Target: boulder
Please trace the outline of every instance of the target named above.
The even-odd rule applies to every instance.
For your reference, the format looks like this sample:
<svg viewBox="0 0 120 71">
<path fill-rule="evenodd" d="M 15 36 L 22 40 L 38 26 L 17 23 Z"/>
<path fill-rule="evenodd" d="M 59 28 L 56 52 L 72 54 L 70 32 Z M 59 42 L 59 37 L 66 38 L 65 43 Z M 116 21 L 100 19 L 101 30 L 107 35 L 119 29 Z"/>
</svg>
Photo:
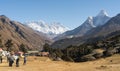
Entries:
<svg viewBox="0 0 120 71">
<path fill-rule="evenodd" d="M 107 50 L 103 52 L 104 56 L 111 56 L 116 53 L 116 50 L 114 49 L 112 50 Z"/>
<path fill-rule="evenodd" d="M 96 59 L 101 58 L 103 55 L 103 53 L 97 53 L 93 55 Z"/>
<path fill-rule="evenodd" d="M 81 59 L 82 62 L 87 61 L 91 61 L 97 59 L 95 57 L 90 54 L 88 55 L 82 56 Z"/>
</svg>

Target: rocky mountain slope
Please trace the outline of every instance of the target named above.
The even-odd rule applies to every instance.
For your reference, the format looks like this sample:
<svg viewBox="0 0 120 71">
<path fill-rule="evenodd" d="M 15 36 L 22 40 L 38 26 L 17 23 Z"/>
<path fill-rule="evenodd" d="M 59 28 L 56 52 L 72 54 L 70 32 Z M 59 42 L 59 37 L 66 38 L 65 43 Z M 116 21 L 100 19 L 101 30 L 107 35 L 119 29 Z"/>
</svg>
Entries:
<svg viewBox="0 0 120 71">
<path fill-rule="evenodd" d="M 1 38 L 4 44 L 8 39 L 11 39 L 12 40 L 14 44 L 14 48 L 18 49 L 19 45 L 23 43 L 24 44 L 30 49 L 39 49 L 43 47 L 41 46 L 43 46 L 45 42 L 50 42 L 48 38 L 47 38 L 42 34 L 36 32 L 30 28 L 29 28 L 26 26 L 20 23 L 15 21 L 11 21 L 10 19 L 3 15 L 1 15 L 0 18 L 0 34 L 3 36 Z"/>
</svg>

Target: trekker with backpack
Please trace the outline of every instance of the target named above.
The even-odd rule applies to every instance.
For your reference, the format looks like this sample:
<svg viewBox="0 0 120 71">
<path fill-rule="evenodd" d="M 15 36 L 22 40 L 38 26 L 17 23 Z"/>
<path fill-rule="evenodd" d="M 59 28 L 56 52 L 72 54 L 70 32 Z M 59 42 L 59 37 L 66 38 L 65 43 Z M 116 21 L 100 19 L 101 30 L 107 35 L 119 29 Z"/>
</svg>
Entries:
<svg viewBox="0 0 120 71">
<path fill-rule="evenodd" d="M 13 64 L 15 59 L 14 56 L 14 52 L 11 52 L 10 56 L 8 57 L 9 61 L 9 67 L 12 67 Z"/>
</svg>

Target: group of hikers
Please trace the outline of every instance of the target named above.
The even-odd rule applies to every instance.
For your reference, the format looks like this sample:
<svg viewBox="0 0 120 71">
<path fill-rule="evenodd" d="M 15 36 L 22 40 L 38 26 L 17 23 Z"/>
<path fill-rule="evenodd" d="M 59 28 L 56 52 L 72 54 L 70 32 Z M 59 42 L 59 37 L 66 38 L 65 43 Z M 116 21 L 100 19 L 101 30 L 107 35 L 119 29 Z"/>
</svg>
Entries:
<svg viewBox="0 0 120 71">
<path fill-rule="evenodd" d="M 3 63 L 3 57 L 5 59 L 6 56 L 6 60 L 9 64 L 9 67 L 12 67 L 14 62 L 15 64 L 16 62 L 16 67 L 19 67 L 20 58 L 21 60 L 23 57 L 23 65 L 26 65 L 27 57 L 27 56 L 24 52 L 23 54 L 18 52 L 12 52 L 14 51 L 8 52 L 7 51 L 5 55 L 4 51 L 0 51 L 0 63 Z"/>
</svg>

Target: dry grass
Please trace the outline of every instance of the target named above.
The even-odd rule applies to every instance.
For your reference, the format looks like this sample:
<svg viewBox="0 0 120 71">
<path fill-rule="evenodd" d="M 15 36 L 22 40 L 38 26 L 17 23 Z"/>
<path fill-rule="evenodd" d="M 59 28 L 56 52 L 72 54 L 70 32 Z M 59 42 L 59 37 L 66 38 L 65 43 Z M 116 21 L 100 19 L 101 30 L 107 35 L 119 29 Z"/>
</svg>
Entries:
<svg viewBox="0 0 120 71">
<path fill-rule="evenodd" d="M 23 60 L 20 61 L 20 67 L 15 67 L 15 63 L 13 66 L 14 67 L 8 67 L 8 64 L 5 60 L 4 63 L 0 64 L 0 71 L 120 71 L 120 55 L 114 55 L 114 56 L 103 59 L 104 58 L 94 61 L 87 62 L 77 63 L 68 62 L 60 61 L 51 61 L 49 58 L 45 57 L 29 57 L 28 60 L 27 65 L 22 65 Z"/>
</svg>

